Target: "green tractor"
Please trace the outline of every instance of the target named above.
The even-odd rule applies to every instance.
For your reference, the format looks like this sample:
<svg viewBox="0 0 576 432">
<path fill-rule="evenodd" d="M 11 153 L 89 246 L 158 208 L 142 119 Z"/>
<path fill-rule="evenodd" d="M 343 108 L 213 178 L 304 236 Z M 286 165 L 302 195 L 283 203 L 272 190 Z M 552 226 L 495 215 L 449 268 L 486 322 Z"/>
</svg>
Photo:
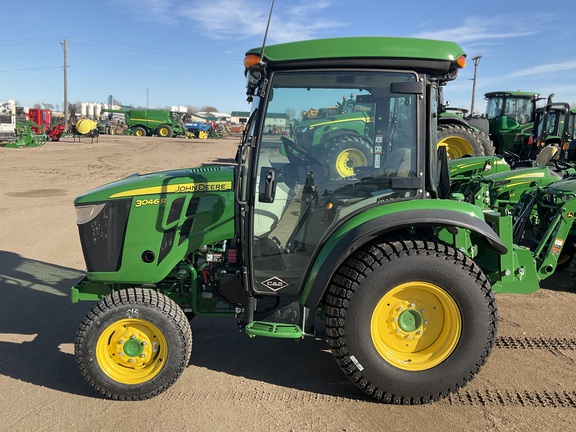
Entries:
<svg viewBox="0 0 576 432">
<path fill-rule="evenodd" d="M 81 374 L 96 391 L 110 399 L 143 400 L 169 389 L 187 367 L 192 348 L 191 318 L 227 317 L 249 336 L 297 340 L 323 331 L 339 366 L 354 384 L 378 401 L 401 404 L 419 404 L 437 400 L 466 385 L 485 364 L 495 343 L 498 316 L 494 292 L 531 292 L 539 288 L 535 262 L 531 250 L 512 244 L 512 217 L 483 211 L 470 203 L 447 199 L 449 180 L 446 146 L 437 147 L 438 116 L 441 89 L 465 64 L 465 54 L 456 43 L 418 39 L 366 37 L 303 41 L 252 49 L 246 54 L 247 97 L 254 106 L 240 144 L 235 166 L 211 166 L 132 175 L 76 197 L 77 226 L 88 272 L 71 290 L 72 301 L 95 301 L 78 329 L 74 351 Z M 329 106 L 343 94 L 351 94 L 370 106 L 374 117 L 371 137 L 362 138 L 373 148 L 365 166 L 351 166 L 352 175 L 333 176 L 340 162 L 329 157 L 330 148 L 314 153 L 288 137 L 266 134 L 267 117 L 279 112 L 301 112 L 312 106 Z"/>
<path fill-rule="evenodd" d="M 299 145 L 306 147 L 311 154 L 326 157 L 329 165 L 334 168 L 331 174 L 334 179 L 354 176 L 356 168 L 369 165 L 374 157 L 373 139 L 374 135 L 374 120 L 373 101 L 363 95 L 350 94 L 349 98 L 343 96 L 342 101 L 333 106 L 316 109 L 305 110 L 301 112 L 301 119 L 294 124 L 292 136 Z"/>
<path fill-rule="evenodd" d="M 338 102 L 334 105 L 318 109 L 311 108 L 301 112 L 301 117 L 293 126 L 292 139 L 299 145 L 307 149 L 313 155 L 320 155 L 328 158 L 327 161 L 334 169 L 331 174 L 333 179 L 353 176 L 357 168 L 369 165 L 374 158 L 374 143 L 376 139 L 374 124 L 374 99 L 372 95 L 350 93 L 349 98 L 342 96 L 342 102 Z M 439 110 L 437 138 L 439 146 L 445 146 L 450 159 L 466 156 L 493 155 L 493 148 L 488 133 L 488 124 L 485 119 L 476 119 L 464 120 L 461 114 L 456 114 L 439 104 Z M 392 139 L 407 107 L 401 101 L 397 101 L 395 106 L 390 107 L 391 115 L 390 139 Z M 485 123 L 483 132 L 481 125 L 483 120 Z M 439 89 L 440 98 L 443 90 Z"/>
<path fill-rule="evenodd" d="M 525 134 L 529 134 L 533 127 L 537 103 L 540 100 L 539 93 L 518 91 L 495 91 L 484 94 L 487 100 L 486 117 L 489 123 L 489 134 L 494 146 L 496 153 L 500 153 L 504 150 L 513 150 L 517 137 Z"/>
</svg>

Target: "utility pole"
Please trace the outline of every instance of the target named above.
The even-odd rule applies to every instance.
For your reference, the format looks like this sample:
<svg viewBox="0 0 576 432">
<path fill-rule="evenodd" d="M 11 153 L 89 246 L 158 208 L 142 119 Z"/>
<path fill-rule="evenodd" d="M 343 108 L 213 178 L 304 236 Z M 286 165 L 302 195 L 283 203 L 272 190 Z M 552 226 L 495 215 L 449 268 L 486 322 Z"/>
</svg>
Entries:
<svg viewBox="0 0 576 432">
<path fill-rule="evenodd" d="M 475 95 L 476 83 L 477 73 L 477 69 L 479 62 L 482 57 L 482 55 L 477 55 L 471 58 L 474 62 L 474 68 L 473 85 L 472 94 L 470 115 L 472 116 L 474 113 Z"/>
<path fill-rule="evenodd" d="M 65 38 L 61 44 L 63 49 L 64 57 L 64 124 L 67 130 L 68 126 L 69 108 L 67 90 L 68 90 L 67 69 L 68 68 L 67 63 L 67 49 L 68 51 L 67 39 Z"/>
</svg>

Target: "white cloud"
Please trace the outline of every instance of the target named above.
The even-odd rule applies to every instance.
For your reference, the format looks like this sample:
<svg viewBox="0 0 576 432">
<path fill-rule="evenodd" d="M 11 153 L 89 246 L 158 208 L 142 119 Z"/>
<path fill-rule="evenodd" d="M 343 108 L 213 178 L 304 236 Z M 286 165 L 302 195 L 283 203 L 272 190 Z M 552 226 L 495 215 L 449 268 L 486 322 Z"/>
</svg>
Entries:
<svg viewBox="0 0 576 432">
<path fill-rule="evenodd" d="M 214 39 L 243 39 L 256 36 L 264 36 L 270 5 L 270 1 L 240 0 L 214 0 L 210 1 L 194 0 L 180 6 L 179 13 L 190 22 L 198 24 L 206 37 Z M 332 6 L 332 1 L 322 1 L 312 4 L 303 0 L 283 5 L 276 1 L 271 22 L 268 41 L 276 43 L 312 38 L 324 32 L 339 28 L 347 24 L 328 18 L 319 18 L 319 11 L 325 11 Z"/>
<path fill-rule="evenodd" d="M 568 62 L 547 64 L 528 68 L 506 75 L 511 78 L 526 77 L 540 75 L 547 75 L 553 73 L 557 73 L 563 71 L 576 69 L 576 61 L 570 61 Z"/>
<path fill-rule="evenodd" d="M 420 32 L 413 35 L 414 37 L 454 41 L 461 44 L 486 43 L 494 44 L 496 40 L 505 40 L 511 38 L 516 38 L 533 35 L 539 32 L 538 28 L 545 27 L 546 16 L 540 17 L 529 16 L 497 15 L 492 17 L 478 16 L 467 17 L 460 26 L 451 28 Z M 541 25 L 537 27 L 534 26 L 533 22 L 539 22 Z"/>
<path fill-rule="evenodd" d="M 124 0 L 120 2 L 111 0 L 107 0 L 111 8 L 121 8 L 128 12 L 131 15 L 140 20 L 150 22 L 156 22 L 171 26 L 178 23 L 178 18 L 174 13 L 176 0 Z"/>
</svg>

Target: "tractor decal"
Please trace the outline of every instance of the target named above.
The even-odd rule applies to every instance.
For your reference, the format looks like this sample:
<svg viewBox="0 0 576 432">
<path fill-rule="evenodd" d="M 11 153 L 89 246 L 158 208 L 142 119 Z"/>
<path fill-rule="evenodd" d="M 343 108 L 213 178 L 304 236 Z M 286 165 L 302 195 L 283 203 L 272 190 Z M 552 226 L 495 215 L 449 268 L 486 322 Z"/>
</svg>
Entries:
<svg viewBox="0 0 576 432">
<path fill-rule="evenodd" d="M 290 285 L 275 275 L 274 277 L 268 279 L 260 283 L 265 286 L 271 290 L 275 292 L 288 286 Z"/>
<path fill-rule="evenodd" d="M 156 186 L 125 191 L 111 195 L 109 198 L 113 198 L 128 197 L 142 195 L 153 195 L 158 194 L 179 193 L 201 192 L 218 191 L 228 191 L 232 189 L 232 181 L 223 181 L 221 182 L 214 182 L 192 183 Z"/>
</svg>

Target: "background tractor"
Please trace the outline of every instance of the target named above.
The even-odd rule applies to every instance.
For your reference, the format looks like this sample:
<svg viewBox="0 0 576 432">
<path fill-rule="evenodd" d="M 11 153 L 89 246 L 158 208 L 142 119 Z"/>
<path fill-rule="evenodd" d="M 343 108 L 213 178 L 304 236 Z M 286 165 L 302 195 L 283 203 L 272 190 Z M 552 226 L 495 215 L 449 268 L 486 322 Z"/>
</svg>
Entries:
<svg viewBox="0 0 576 432">
<path fill-rule="evenodd" d="M 487 104 L 485 116 L 489 123 L 489 130 L 490 138 L 493 142 L 496 153 L 500 153 L 504 150 L 514 150 L 515 141 L 518 135 L 529 134 L 533 127 L 537 101 L 541 100 L 539 93 L 515 91 L 510 92 L 506 91 L 495 91 L 484 94 Z"/>
<path fill-rule="evenodd" d="M 441 105 L 441 113 L 438 122 L 438 144 L 447 147 L 448 154 L 451 159 L 459 158 L 467 156 L 487 156 L 494 155 L 494 148 L 492 143 L 488 134 L 488 123 L 486 119 L 478 117 L 466 117 L 467 111 L 462 109 L 454 109 Z"/>
</svg>

